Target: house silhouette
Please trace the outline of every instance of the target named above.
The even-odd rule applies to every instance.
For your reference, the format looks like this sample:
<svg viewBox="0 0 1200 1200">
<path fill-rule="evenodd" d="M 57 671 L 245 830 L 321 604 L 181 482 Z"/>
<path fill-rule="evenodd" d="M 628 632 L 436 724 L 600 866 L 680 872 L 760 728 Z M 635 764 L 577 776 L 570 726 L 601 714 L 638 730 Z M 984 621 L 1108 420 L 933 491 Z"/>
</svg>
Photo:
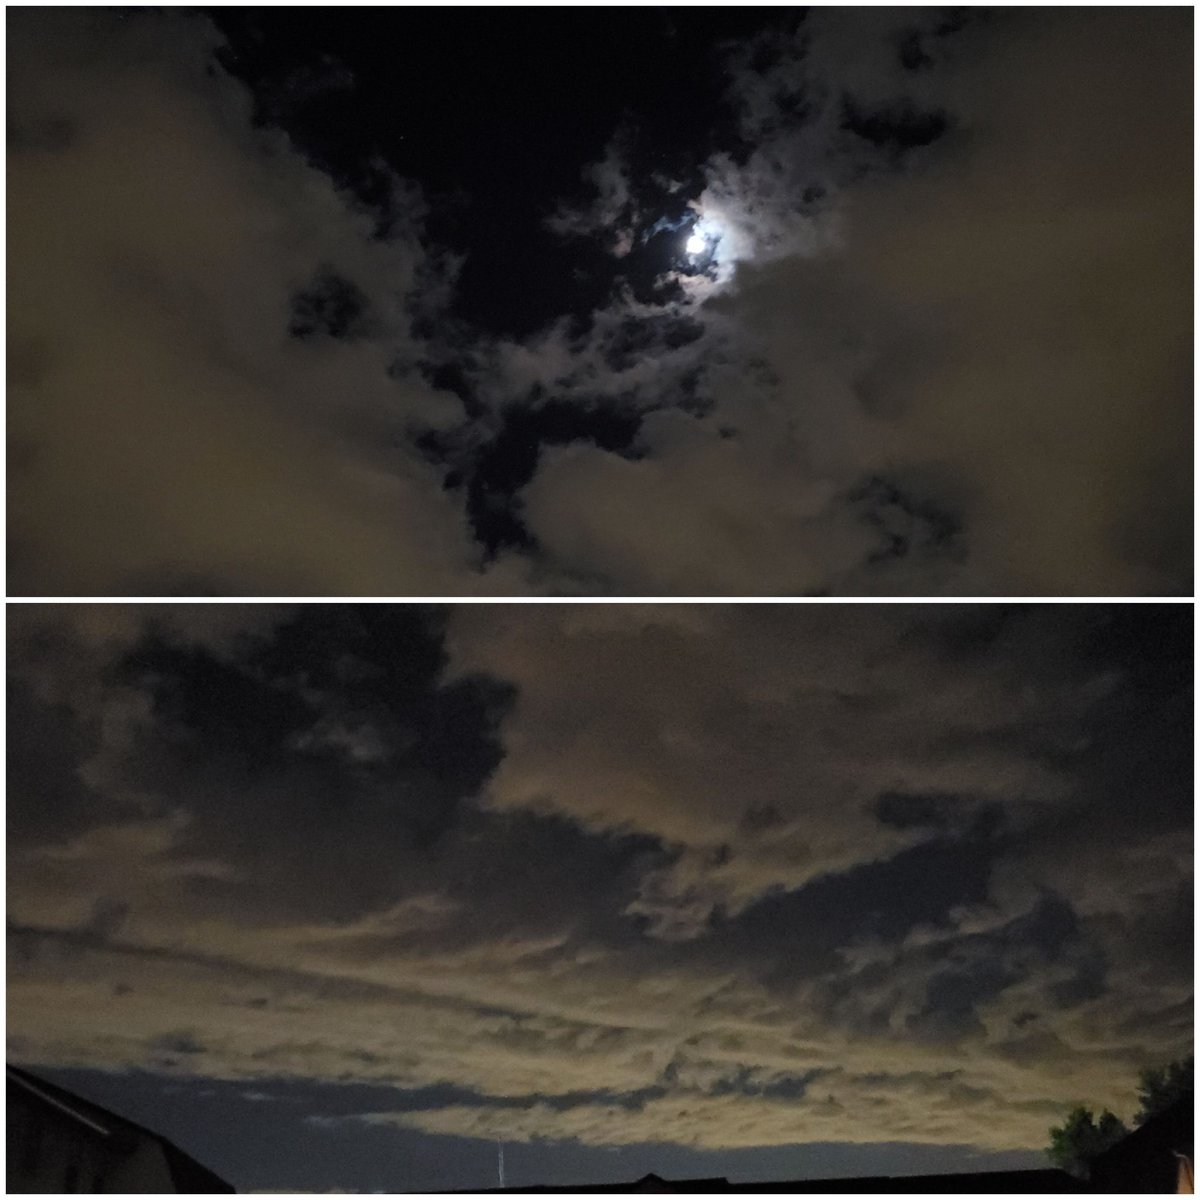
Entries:
<svg viewBox="0 0 1200 1200">
<path fill-rule="evenodd" d="M 166 1138 L 23 1069 L 8 1064 L 6 1071 L 6 1123 L 7 1131 L 6 1192 L 15 1193 L 111 1192 L 116 1193 L 232 1193 L 235 1189 Z"/>
</svg>

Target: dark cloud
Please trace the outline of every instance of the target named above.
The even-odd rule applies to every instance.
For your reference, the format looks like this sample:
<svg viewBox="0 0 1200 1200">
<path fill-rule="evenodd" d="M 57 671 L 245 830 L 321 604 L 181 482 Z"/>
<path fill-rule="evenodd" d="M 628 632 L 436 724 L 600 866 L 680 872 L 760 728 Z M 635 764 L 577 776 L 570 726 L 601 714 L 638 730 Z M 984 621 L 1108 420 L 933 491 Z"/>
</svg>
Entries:
<svg viewBox="0 0 1200 1200">
<path fill-rule="evenodd" d="M 9 725 L 6 774 L 6 832 L 10 845 L 66 840 L 92 826 L 101 817 L 112 813 L 103 800 L 79 775 L 79 766 L 98 746 L 98 734 L 66 706 L 45 703 L 22 681 L 9 679 L 6 700 Z"/>
<path fill-rule="evenodd" d="M 292 336 L 302 339 L 323 335 L 338 339 L 351 339 L 360 334 L 368 303 L 365 296 L 353 282 L 342 278 L 332 271 L 325 270 L 318 273 L 314 281 L 294 298 L 288 331 Z"/>
<path fill-rule="evenodd" d="M 836 972 L 843 963 L 839 951 L 856 941 L 876 938 L 890 942 L 900 940 L 918 925 L 950 927 L 953 910 L 986 901 L 990 862 L 997 849 L 983 838 L 929 841 L 881 862 L 869 863 L 819 878 L 798 890 L 768 896 L 732 920 L 722 921 L 710 936 L 734 959 L 761 958 L 766 983 L 790 993 L 800 981 Z"/>
<path fill-rule="evenodd" d="M 504 686 L 483 679 L 441 683 L 445 658 L 438 633 L 441 615 L 419 607 L 308 607 L 299 609 L 264 641 L 248 638 L 233 656 L 218 658 L 204 647 L 153 638 L 131 649 L 113 669 L 118 682 L 148 696 L 151 719 L 136 733 L 113 781 L 121 789 L 160 797 L 167 812 L 180 808 L 189 816 L 178 854 L 237 859 L 249 872 L 249 886 L 284 906 L 301 905 L 331 916 L 331 902 L 345 916 L 385 905 L 404 891 L 400 881 L 412 854 L 429 851 L 459 819 L 460 808 L 482 785 L 501 756 L 494 729 L 507 701 Z M 381 852 L 363 860 L 364 837 Z"/>
<path fill-rule="evenodd" d="M 955 797 L 948 795 L 910 794 L 890 791 L 881 795 L 876 805 L 876 814 L 883 823 L 903 829 L 913 827 L 944 828 L 947 822 L 947 810 L 953 808 Z"/>
</svg>

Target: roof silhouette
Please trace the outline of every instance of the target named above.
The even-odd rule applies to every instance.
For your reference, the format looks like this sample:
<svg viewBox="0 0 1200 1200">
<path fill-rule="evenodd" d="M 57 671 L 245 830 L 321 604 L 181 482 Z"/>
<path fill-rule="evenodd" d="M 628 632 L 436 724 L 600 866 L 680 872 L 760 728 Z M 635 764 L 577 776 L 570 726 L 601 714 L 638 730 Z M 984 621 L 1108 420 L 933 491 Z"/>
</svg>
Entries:
<svg viewBox="0 0 1200 1200">
<path fill-rule="evenodd" d="M 234 1193 L 235 1188 L 162 1135 L 90 1101 L 23 1068 L 6 1064 L 7 1082 L 55 1109 L 60 1113 L 107 1138 L 116 1139 L 116 1144 L 126 1143 L 132 1148 L 135 1134 L 152 1139 L 161 1146 L 176 1190 L 182 1193 Z"/>
<path fill-rule="evenodd" d="M 788 1181 L 732 1182 L 722 1177 L 671 1181 L 652 1173 L 635 1182 L 563 1186 L 553 1185 L 483 1189 L 490 1194 L 573 1192 L 620 1193 L 624 1192 L 779 1193 L 919 1192 L 924 1193 L 1076 1193 L 1090 1190 L 1087 1186 L 1066 1173 L 1055 1169 L 1033 1169 L 910 1176 L 880 1176 Z"/>
<path fill-rule="evenodd" d="M 1162 1111 L 1151 1116 L 1139 1127 L 1093 1159 L 1089 1165 L 1089 1182 L 1092 1189 L 1113 1192 L 1135 1191 L 1176 1192 L 1180 1155 L 1192 1160 L 1194 1148 L 1194 1094 L 1189 1092 Z"/>
</svg>

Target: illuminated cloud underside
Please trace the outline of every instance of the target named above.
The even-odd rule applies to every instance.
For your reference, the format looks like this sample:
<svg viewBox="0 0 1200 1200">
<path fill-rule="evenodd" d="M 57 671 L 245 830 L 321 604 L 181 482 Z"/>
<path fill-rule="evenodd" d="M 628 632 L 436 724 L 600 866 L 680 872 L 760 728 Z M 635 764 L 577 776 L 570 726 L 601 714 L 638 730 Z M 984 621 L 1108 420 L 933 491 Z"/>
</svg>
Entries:
<svg viewBox="0 0 1200 1200">
<path fill-rule="evenodd" d="M 10 611 L 11 710 L 25 734 L 10 752 L 8 1053 L 17 1061 L 259 1081 L 284 1079 L 460 1089 L 439 1105 L 374 1104 L 346 1120 L 512 1140 L 571 1137 L 595 1145 L 661 1141 L 704 1147 L 893 1140 L 1035 1150 L 1061 1107 L 1081 1096 L 1128 1111 L 1138 1067 L 1184 1054 L 1191 1041 L 1191 827 L 1186 756 L 1187 682 L 1169 672 L 1189 622 L 1147 614 L 1141 634 L 1120 611 L 848 610 L 583 610 L 464 608 L 449 615 L 446 670 L 400 685 L 415 661 L 373 649 L 424 621 L 436 647 L 439 617 L 376 610 L 367 640 L 352 618 L 323 607 L 298 617 L 306 671 L 318 671 L 327 645 L 343 664 L 289 719 L 285 674 L 259 693 L 239 627 L 270 655 L 294 618 L 257 609 Z M 427 712 L 445 712 L 459 765 L 432 777 L 411 755 Z M 204 715 L 206 703 L 272 713 L 250 762 L 236 732 Z M 150 619 L 166 633 L 150 675 L 114 671 Z M 202 676 L 216 691 L 184 720 L 177 689 Z M 356 664 L 374 663 L 387 687 L 364 692 Z"/>
</svg>

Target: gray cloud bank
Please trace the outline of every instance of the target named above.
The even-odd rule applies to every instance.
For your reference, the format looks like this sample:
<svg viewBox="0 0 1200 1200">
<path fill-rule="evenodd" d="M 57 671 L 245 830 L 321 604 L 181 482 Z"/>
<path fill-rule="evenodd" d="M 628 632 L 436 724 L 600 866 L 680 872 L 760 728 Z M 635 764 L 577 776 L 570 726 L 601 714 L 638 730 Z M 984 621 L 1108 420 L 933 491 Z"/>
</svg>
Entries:
<svg viewBox="0 0 1200 1200">
<path fill-rule="evenodd" d="M 395 179 L 386 223 L 313 169 L 279 132 L 252 126 L 249 94 L 212 63 L 215 34 L 194 17 L 31 12 L 9 14 L 9 589 L 22 594 L 595 592 L 622 594 L 1162 594 L 1191 590 L 1191 14 L 1184 9 L 984 12 L 948 35 L 939 14 L 814 10 L 796 35 L 731 49 L 725 69 L 746 153 L 713 152 L 692 208 L 716 246 L 710 272 L 668 273 L 672 297 L 646 304 L 619 290 L 582 331 L 564 321 L 519 344 L 429 320 L 453 294 L 453 263 L 423 235 L 420 189 Z M 641 421 L 631 446 L 606 450 L 584 437 L 540 448 L 531 477 L 506 501 L 528 540 L 485 552 L 461 481 L 508 412 L 550 399 L 582 413 L 611 405 Z M 594 237 L 623 257 L 654 221 L 615 135 L 605 161 L 586 169 L 598 200 L 580 214 L 561 208 L 551 223 L 565 235 Z M 431 387 L 414 365 L 425 353 L 459 356 L 481 404 L 471 417 L 457 396 Z M 418 447 L 432 434 L 452 449 L 440 466 Z"/>
<path fill-rule="evenodd" d="M 1190 615 L 1185 608 L 504 608 L 9 608 L 8 1053 L 15 1061 L 263 1081 L 355 1082 L 404 1089 L 342 1119 L 483 1137 L 576 1139 L 596 1146 L 660 1141 L 707 1148 L 822 1142 L 925 1142 L 1005 1150 L 1038 1148 L 1052 1119 L 1077 1098 L 1129 1110 L 1137 1069 L 1187 1052 L 1193 1033 Z"/>
</svg>

